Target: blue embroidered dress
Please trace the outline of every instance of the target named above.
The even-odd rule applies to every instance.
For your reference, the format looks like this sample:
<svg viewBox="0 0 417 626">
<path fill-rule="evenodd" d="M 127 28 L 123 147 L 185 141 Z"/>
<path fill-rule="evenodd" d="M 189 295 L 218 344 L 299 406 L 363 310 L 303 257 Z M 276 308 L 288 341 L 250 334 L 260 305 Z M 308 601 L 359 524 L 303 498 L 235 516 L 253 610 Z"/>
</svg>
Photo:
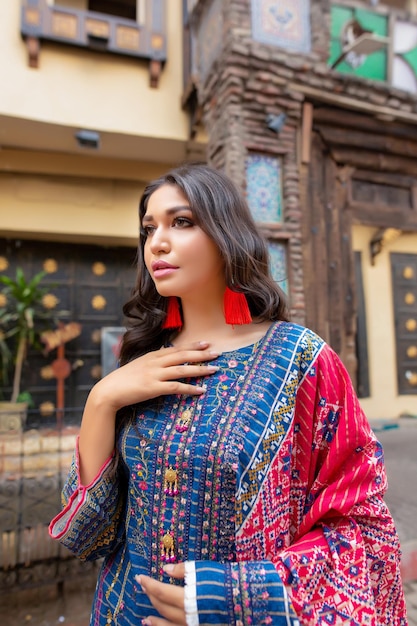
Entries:
<svg viewBox="0 0 417 626">
<path fill-rule="evenodd" d="M 80 485 L 77 453 L 63 490 L 63 511 L 51 522 L 50 533 L 83 560 L 105 557 L 99 576 L 91 617 L 91 626 L 137 626 L 144 617 L 157 614 L 134 579 L 140 573 L 170 582 L 161 569 L 165 562 L 189 561 L 191 599 L 186 608 L 196 607 L 195 624 L 277 625 L 366 624 L 406 625 L 400 577 L 396 531 L 381 496 L 386 485 L 381 450 L 361 412 L 346 373 L 336 354 L 312 332 L 291 323 L 276 323 L 257 344 L 220 355 L 215 362 L 220 371 L 203 379 L 208 389 L 202 397 L 166 396 L 141 404 L 117 441 L 121 459 L 116 476 L 110 472 L 110 458 L 90 486 Z"/>
</svg>

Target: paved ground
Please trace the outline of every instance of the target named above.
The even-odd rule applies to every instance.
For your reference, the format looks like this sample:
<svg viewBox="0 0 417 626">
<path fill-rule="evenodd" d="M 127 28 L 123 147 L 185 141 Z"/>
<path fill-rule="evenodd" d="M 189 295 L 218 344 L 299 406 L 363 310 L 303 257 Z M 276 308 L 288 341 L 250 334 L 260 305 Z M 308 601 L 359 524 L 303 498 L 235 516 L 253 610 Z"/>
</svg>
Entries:
<svg viewBox="0 0 417 626">
<path fill-rule="evenodd" d="M 408 626 L 417 626 L 417 581 L 412 582 L 404 584 L 405 589 L 407 605 L 408 619 Z"/>
<path fill-rule="evenodd" d="M 404 586 L 406 594 L 409 626 L 417 626 L 417 491 L 416 487 L 417 471 L 417 418 L 401 418 L 397 423 L 373 424 L 376 433 L 384 447 L 389 483 L 386 499 L 397 526 L 404 553 L 403 562 Z M 88 626 L 90 609 L 94 588 L 94 580 L 90 578 L 80 583 L 67 584 L 63 594 L 54 586 L 0 597 L 0 624 L 7 626 Z"/>
<path fill-rule="evenodd" d="M 67 586 L 64 594 L 55 586 L 51 585 L 43 588 L 10 594 L 6 597 L 0 596 L 0 603 L 2 607 L 0 611 L 0 623 L 4 626 L 88 626 L 92 599 L 94 591 L 94 579 L 83 580 L 83 585 L 75 584 Z"/>
<path fill-rule="evenodd" d="M 388 490 L 386 494 L 386 500 L 395 521 L 402 545 L 417 540 L 417 491 L 416 487 L 417 475 L 417 418 L 401 418 L 396 422 L 391 423 L 395 428 L 386 427 L 382 429 L 374 428 L 377 436 L 383 445 L 388 478 Z"/>
<path fill-rule="evenodd" d="M 396 524 L 403 551 L 402 568 L 407 605 L 408 619 L 409 626 L 417 626 L 417 491 L 416 487 L 417 475 L 417 418 L 400 418 L 400 420 L 391 424 L 385 424 L 381 423 L 380 428 L 374 427 L 377 436 L 383 445 L 388 478 L 388 490 L 386 494 L 386 501 Z"/>
</svg>

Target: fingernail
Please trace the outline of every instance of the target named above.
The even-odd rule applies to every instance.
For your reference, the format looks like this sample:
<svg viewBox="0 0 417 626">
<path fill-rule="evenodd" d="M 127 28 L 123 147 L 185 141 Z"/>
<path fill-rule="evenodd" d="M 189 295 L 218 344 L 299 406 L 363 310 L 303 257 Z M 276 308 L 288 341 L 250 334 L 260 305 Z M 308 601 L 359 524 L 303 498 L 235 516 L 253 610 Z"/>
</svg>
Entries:
<svg viewBox="0 0 417 626">
<path fill-rule="evenodd" d="M 174 564 L 167 564 L 163 566 L 163 569 L 166 573 L 171 574 L 173 573 L 174 569 Z"/>
<path fill-rule="evenodd" d="M 207 391 L 207 387 L 205 386 L 196 386 L 196 391 L 200 393 L 205 393 Z"/>
<path fill-rule="evenodd" d="M 151 621 L 147 618 L 143 619 L 142 620 L 141 622 L 142 626 L 151 626 Z"/>
<path fill-rule="evenodd" d="M 215 372 L 219 370 L 221 368 L 218 366 L 209 365 L 207 366 L 209 370 L 210 371 Z"/>
<path fill-rule="evenodd" d="M 136 575 L 135 578 L 135 579 L 138 583 L 140 585 L 141 589 L 145 594 L 146 592 L 142 584 L 141 577 L 140 575 Z"/>
</svg>

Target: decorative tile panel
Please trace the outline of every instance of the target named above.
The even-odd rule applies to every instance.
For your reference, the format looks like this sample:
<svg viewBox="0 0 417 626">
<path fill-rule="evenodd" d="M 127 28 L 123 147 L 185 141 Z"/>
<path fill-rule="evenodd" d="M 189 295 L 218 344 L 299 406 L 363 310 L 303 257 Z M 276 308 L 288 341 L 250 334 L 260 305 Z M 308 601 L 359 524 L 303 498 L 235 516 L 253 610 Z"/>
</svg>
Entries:
<svg viewBox="0 0 417 626">
<path fill-rule="evenodd" d="M 268 244 L 270 259 L 270 270 L 274 279 L 285 293 L 288 293 L 287 261 L 287 247 L 285 243 L 276 241 L 269 241 Z"/>
<path fill-rule="evenodd" d="M 252 33 L 253 39 L 262 43 L 299 52 L 310 52 L 311 48 L 310 17 L 310 0 L 251 0 L 252 22 Z"/>
<path fill-rule="evenodd" d="M 260 222 L 282 222 L 282 198 L 281 175 L 281 163 L 278 158 L 256 154 L 252 154 L 247 157 L 246 162 L 247 200 L 255 221 Z"/>
</svg>

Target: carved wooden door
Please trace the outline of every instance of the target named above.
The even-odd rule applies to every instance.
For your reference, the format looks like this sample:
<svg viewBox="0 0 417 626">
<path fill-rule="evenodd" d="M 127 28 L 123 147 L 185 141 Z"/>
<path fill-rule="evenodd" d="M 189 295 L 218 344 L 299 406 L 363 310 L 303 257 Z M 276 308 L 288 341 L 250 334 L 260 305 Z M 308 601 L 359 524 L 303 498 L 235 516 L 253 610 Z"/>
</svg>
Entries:
<svg viewBox="0 0 417 626">
<path fill-rule="evenodd" d="M 398 394 L 417 394 L 417 254 L 391 253 L 391 262 L 395 327 Z"/>
<path fill-rule="evenodd" d="M 47 273 L 41 284 L 50 287 L 43 301 L 45 308 L 55 312 L 65 312 L 61 319 L 66 323 L 72 320 L 82 325 L 81 335 L 65 344 L 65 358 L 69 360 L 72 372 L 65 380 L 65 423 L 78 422 L 89 390 L 101 375 L 101 328 L 109 326 L 123 326 L 122 306 L 128 298 L 135 279 L 135 249 L 32 241 L 0 240 L 0 272 L 13 276 L 17 266 L 21 267 L 28 277 L 42 270 Z M 35 408 L 29 414 L 29 420 L 34 426 L 38 420 L 42 425 L 55 418 L 56 395 L 56 382 L 51 365 L 58 355 L 55 350 L 45 356 L 37 351 L 32 351 L 28 356 L 24 370 L 22 388 L 28 390 L 34 398 Z"/>
</svg>

